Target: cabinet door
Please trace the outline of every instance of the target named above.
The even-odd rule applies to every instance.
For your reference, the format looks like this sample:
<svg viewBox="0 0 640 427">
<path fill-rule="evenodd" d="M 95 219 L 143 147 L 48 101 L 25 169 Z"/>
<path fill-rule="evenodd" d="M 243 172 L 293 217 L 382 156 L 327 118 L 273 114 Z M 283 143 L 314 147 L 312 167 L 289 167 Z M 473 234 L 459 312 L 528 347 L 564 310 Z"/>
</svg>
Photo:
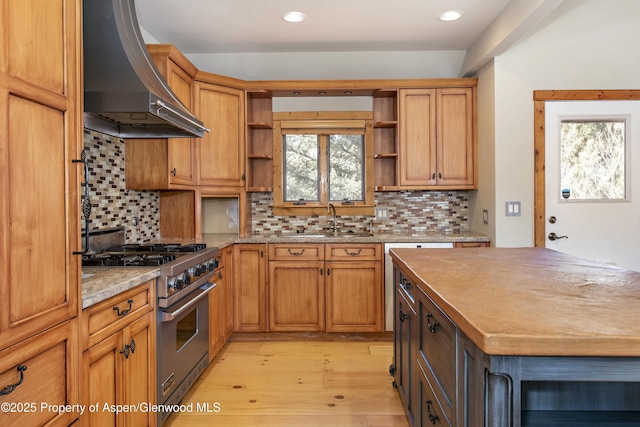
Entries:
<svg viewBox="0 0 640 427">
<path fill-rule="evenodd" d="M 84 405 L 99 405 L 98 411 L 85 411 L 82 417 L 84 424 L 91 426 L 111 426 L 122 425 L 123 413 L 117 414 L 113 411 L 103 410 L 105 406 L 110 407 L 119 403 L 119 398 L 123 393 L 123 382 L 118 380 L 122 375 L 122 367 L 119 360 L 124 357 L 120 352 L 123 348 L 122 332 L 117 332 L 85 351 L 82 358 L 82 395 Z"/>
<path fill-rule="evenodd" d="M 150 311 L 147 315 L 133 322 L 123 330 L 123 345 L 129 345 L 129 356 L 119 360 L 125 364 L 122 370 L 123 395 L 122 404 L 136 404 L 144 402 L 156 402 L 155 323 L 154 313 Z M 155 425 L 156 415 L 153 411 L 126 412 L 124 417 L 126 426 L 148 426 Z"/>
<path fill-rule="evenodd" d="M 324 331 L 325 315 L 324 262 L 320 261 L 271 261 L 269 265 L 269 331 Z"/>
<path fill-rule="evenodd" d="M 233 277 L 234 283 L 233 287 L 234 297 L 234 332 L 264 332 L 268 331 L 267 316 L 267 307 L 266 244 L 240 244 L 234 246 L 234 272 Z"/>
<path fill-rule="evenodd" d="M 381 262 L 326 262 L 326 332 L 378 332 L 383 330 L 383 294 Z"/>
<path fill-rule="evenodd" d="M 234 89 L 201 82 L 196 82 L 196 114 L 211 131 L 196 141 L 197 165 L 197 185 L 244 187 L 244 165 L 245 161 L 244 138 L 244 96 L 241 90 Z"/>
<path fill-rule="evenodd" d="M 216 282 L 216 287 L 209 292 L 209 360 L 212 360 L 223 346 L 225 341 L 225 326 L 223 322 L 225 315 L 225 299 L 226 293 L 225 288 L 225 284 L 224 268 L 219 270 L 218 275 L 209 281 Z"/>
<path fill-rule="evenodd" d="M 225 267 L 223 272 L 222 285 L 223 325 L 223 329 L 226 341 L 233 332 L 233 315 L 234 311 L 233 300 L 233 247 L 231 246 L 223 249 L 222 262 Z"/>
<path fill-rule="evenodd" d="M 414 399 L 412 393 L 412 380 L 415 374 L 415 363 L 413 356 L 415 352 L 412 348 L 412 342 L 416 320 L 416 314 L 404 297 L 401 290 L 397 288 L 394 295 L 395 299 L 394 342 L 394 366 L 395 370 L 394 374 L 395 384 L 398 390 L 409 421 L 410 425 L 415 425 L 415 416 Z"/>
<path fill-rule="evenodd" d="M 0 403 L 3 409 L 0 413 L 0 425 L 8 426 L 68 425 L 78 416 L 77 412 L 63 412 L 59 413 L 55 410 L 42 410 L 42 405 L 78 405 L 78 362 L 77 325 L 76 320 L 71 320 L 37 335 L 0 352 L 0 390 L 12 385 L 14 390 L 0 396 Z M 9 411 L 4 408 L 9 403 Z"/>
<path fill-rule="evenodd" d="M 475 181 L 474 174 L 475 167 L 474 163 L 473 88 L 444 88 L 437 90 L 437 100 L 436 104 L 438 109 L 437 122 L 437 177 L 438 185 L 447 186 L 464 186 L 473 185 Z"/>
<path fill-rule="evenodd" d="M 195 148 L 193 140 L 189 138 L 168 138 L 169 176 L 169 182 L 172 184 L 195 184 L 194 166 L 195 162 Z M 192 77 L 181 68 L 174 62 L 169 59 L 167 70 L 167 82 L 180 101 L 191 111 L 193 110 Z"/>
<path fill-rule="evenodd" d="M 436 89 L 403 89 L 399 94 L 400 136 L 399 152 L 400 162 L 399 166 L 400 186 L 409 187 L 419 187 L 436 185 L 437 160 L 436 151 L 436 134 L 437 130 L 436 119 Z"/>
<path fill-rule="evenodd" d="M 3 50 L 0 66 L 0 178 L 0 293 L 0 349 L 5 348 L 38 332 L 76 316 L 79 308 L 80 257 L 71 253 L 80 250 L 79 188 L 81 165 L 71 160 L 80 158 L 82 135 L 80 60 L 75 48 L 79 45 L 79 2 L 74 0 L 45 1 L 25 0 L 8 0 L 0 8 L 0 40 Z"/>
</svg>

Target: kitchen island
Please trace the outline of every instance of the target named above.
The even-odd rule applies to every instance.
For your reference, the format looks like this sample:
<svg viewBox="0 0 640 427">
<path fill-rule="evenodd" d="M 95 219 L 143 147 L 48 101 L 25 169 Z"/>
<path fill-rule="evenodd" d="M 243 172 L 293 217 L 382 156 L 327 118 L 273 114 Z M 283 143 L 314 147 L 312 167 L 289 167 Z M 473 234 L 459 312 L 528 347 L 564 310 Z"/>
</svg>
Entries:
<svg viewBox="0 0 640 427">
<path fill-rule="evenodd" d="M 440 422 L 444 425 L 530 426 L 577 425 L 640 425 L 640 322 L 636 322 L 640 311 L 640 273 L 580 259 L 542 248 L 485 248 L 454 251 L 435 249 L 395 249 L 391 254 L 394 263 L 396 311 L 394 333 L 396 348 L 392 370 L 410 422 L 419 425 Z"/>
</svg>

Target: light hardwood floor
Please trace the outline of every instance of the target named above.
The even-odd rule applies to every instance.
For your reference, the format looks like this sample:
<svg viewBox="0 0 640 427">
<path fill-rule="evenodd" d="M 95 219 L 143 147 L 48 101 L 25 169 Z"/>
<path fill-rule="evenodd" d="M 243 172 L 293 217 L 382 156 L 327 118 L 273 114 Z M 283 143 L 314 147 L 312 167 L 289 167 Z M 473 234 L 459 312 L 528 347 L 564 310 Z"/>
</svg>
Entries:
<svg viewBox="0 0 640 427">
<path fill-rule="evenodd" d="M 393 343 L 386 341 L 272 341 L 232 342 L 228 343 L 182 401 L 183 405 L 193 404 L 193 412 L 187 411 L 172 415 L 164 425 L 170 427 L 223 426 L 351 426 L 407 427 L 408 423 L 397 390 L 393 388 L 389 369 L 392 359 Z M 209 408 L 210 412 L 197 412 L 198 405 Z"/>
</svg>

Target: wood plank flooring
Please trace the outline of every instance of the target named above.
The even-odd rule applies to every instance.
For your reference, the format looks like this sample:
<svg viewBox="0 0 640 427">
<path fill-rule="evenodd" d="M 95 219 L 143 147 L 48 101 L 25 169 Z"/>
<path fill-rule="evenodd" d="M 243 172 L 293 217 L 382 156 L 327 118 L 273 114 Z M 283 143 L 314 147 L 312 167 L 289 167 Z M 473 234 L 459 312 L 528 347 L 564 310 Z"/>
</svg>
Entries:
<svg viewBox="0 0 640 427">
<path fill-rule="evenodd" d="M 192 404 L 193 410 L 173 414 L 164 425 L 168 427 L 227 426 L 318 426 L 407 427 L 408 423 L 397 391 L 392 385 L 389 367 L 392 361 L 393 343 L 388 341 L 340 341 L 296 340 L 292 341 L 233 341 L 229 342 L 184 398 L 182 405 Z M 206 406 L 210 412 L 204 412 Z"/>
</svg>

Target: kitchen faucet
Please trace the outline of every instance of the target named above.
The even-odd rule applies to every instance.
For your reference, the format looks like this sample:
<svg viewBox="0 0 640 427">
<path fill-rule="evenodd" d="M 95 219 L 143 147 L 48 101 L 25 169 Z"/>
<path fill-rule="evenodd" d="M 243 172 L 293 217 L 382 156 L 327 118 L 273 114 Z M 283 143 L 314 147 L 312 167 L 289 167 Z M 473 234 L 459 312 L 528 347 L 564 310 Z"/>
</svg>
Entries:
<svg viewBox="0 0 640 427">
<path fill-rule="evenodd" d="M 335 207 L 332 203 L 328 203 L 327 208 L 327 212 L 330 213 L 332 208 L 333 212 L 333 219 L 332 232 L 335 233 L 337 232 L 337 224 L 336 211 Z"/>
</svg>

